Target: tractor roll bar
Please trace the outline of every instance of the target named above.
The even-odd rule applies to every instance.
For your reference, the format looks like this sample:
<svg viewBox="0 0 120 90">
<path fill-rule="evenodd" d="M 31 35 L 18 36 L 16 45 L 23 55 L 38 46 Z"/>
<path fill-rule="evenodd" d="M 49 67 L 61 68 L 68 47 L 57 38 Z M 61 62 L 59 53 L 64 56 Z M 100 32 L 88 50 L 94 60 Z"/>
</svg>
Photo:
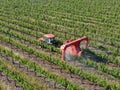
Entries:
<svg viewBox="0 0 120 90">
<path fill-rule="evenodd" d="M 88 37 L 84 36 L 85 37 L 82 37 L 78 39 L 67 43 L 62 45 L 60 48 L 62 51 L 62 60 L 65 60 L 65 52 L 66 48 L 72 45 L 81 45 L 79 44 L 83 41 L 85 41 L 86 46 L 84 47 L 88 48 Z"/>
</svg>

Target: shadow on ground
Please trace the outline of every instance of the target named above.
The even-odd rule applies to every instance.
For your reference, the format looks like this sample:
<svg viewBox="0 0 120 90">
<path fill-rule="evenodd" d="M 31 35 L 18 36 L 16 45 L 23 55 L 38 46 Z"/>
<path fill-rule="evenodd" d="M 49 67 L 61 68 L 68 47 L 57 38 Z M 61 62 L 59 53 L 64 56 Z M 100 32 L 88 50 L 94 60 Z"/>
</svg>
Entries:
<svg viewBox="0 0 120 90">
<path fill-rule="evenodd" d="M 83 49 L 83 53 L 81 57 L 81 58 L 93 60 L 93 61 L 98 62 L 107 63 L 108 60 L 107 59 L 100 56 L 96 54 L 92 51 L 88 49 L 84 50 Z"/>
</svg>

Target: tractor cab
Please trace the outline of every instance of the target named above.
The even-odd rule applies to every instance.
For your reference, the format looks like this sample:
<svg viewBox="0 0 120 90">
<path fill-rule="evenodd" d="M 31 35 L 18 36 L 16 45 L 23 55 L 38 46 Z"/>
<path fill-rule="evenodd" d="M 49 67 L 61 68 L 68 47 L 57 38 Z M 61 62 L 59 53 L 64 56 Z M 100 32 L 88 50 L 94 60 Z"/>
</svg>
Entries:
<svg viewBox="0 0 120 90">
<path fill-rule="evenodd" d="M 41 41 L 45 42 L 49 44 L 56 44 L 55 37 L 55 35 L 51 34 L 45 34 L 44 37 L 39 39 Z"/>
</svg>

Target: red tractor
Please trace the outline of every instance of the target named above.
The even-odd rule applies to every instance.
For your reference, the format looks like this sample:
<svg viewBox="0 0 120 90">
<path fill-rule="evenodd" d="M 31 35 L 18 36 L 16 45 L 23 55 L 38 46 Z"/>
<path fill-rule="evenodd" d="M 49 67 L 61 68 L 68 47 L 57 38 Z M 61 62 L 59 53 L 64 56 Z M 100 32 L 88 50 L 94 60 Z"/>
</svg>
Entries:
<svg viewBox="0 0 120 90">
<path fill-rule="evenodd" d="M 56 44 L 55 37 L 55 35 L 51 34 L 45 34 L 43 38 L 39 38 L 40 41 L 45 42 L 49 44 Z"/>
<path fill-rule="evenodd" d="M 62 52 L 62 60 L 75 60 L 73 59 L 77 56 L 81 56 L 82 52 L 82 50 L 80 46 L 81 46 L 81 42 L 83 42 L 84 40 L 85 44 L 85 48 L 89 47 L 88 46 L 88 37 L 84 36 L 84 37 L 79 38 L 76 40 L 66 40 L 63 45 L 62 44 L 60 48 Z M 57 44 L 57 43 L 55 39 L 55 35 L 51 34 L 46 34 L 45 33 L 44 38 L 40 38 L 39 40 L 47 43 L 50 44 L 54 45 Z"/>
</svg>

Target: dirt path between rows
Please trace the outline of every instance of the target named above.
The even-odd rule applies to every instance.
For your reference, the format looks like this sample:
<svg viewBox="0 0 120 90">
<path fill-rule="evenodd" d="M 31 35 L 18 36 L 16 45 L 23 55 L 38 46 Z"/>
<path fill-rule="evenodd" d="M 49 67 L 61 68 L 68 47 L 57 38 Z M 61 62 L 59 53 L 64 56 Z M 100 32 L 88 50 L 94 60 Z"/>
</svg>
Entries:
<svg viewBox="0 0 120 90">
<path fill-rule="evenodd" d="M 19 61 L 14 60 L 10 57 L 5 55 L 6 54 L 0 53 L 0 58 L 4 58 L 3 59 L 8 61 L 8 62 L 12 64 L 17 68 L 18 68 L 28 75 L 29 75 L 36 78 L 36 82 L 37 80 L 39 83 L 39 80 L 41 84 L 42 83 L 46 86 L 50 88 L 52 90 L 65 90 L 65 87 L 62 86 L 58 84 L 55 84 L 57 83 L 52 80 L 49 80 L 45 77 L 41 75 L 36 72 L 35 72 L 27 67 L 28 66 L 25 66 L 19 63 Z M 17 90 L 16 88 L 15 90 Z M 8 45 L 8 47 L 9 47 L 9 46 Z M 20 88 L 20 90 L 21 90 L 21 89 Z"/>
<path fill-rule="evenodd" d="M 4 82 L 5 84 L 6 85 L 12 89 L 10 90 L 25 90 L 25 88 L 21 86 L 14 80 L 7 76 L 6 74 L 1 71 L 0 72 L 0 81 Z"/>
</svg>

